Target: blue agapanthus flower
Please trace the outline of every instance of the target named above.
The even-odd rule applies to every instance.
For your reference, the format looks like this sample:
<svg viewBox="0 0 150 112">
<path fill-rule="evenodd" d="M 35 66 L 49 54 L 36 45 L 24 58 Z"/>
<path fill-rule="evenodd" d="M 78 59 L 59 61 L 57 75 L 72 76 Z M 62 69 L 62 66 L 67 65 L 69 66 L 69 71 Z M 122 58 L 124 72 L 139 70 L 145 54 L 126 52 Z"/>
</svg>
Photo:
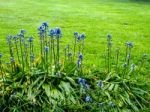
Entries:
<svg viewBox="0 0 150 112">
<path fill-rule="evenodd" d="M 133 43 L 131 42 L 126 42 L 126 46 L 130 47 L 131 49 L 133 47 Z"/>
<path fill-rule="evenodd" d="M 80 36 L 80 38 L 84 40 L 86 36 L 83 32 Z"/>
<path fill-rule="evenodd" d="M 61 29 L 58 27 L 56 27 L 55 30 L 55 34 L 61 36 L 62 34 Z"/>
<path fill-rule="evenodd" d="M 70 53 L 69 51 L 68 56 L 71 57 L 72 55 L 71 51 Z"/>
<path fill-rule="evenodd" d="M 35 56 L 33 55 L 34 54 L 30 55 L 30 60 L 32 63 L 35 59 Z"/>
<path fill-rule="evenodd" d="M 13 37 L 14 36 L 8 35 L 6 39 L 7 39 L 8 45 L 10 43 Z"/>
<path fill-rule="evenodd" d="M 111 107 L 114 107 L 115 105 L 115 103 L 111 101 L 107 104 Z"/>
<path fill-rule="evenodd" d="M 103 81 L 101 80 L 99 80 L 97 86 L 101 88 L 103 87 Z"/>
<path fill-rule="evenodd" d="M 74 35 L 77 39 L 78 35 L 78 32 L 74 32 Z"/>
<path fill-rule="evenodd" d="M 26 32 L 23 28 L 22 30 L 21 28 L 20 33 L 24 35 Z"/>
<path fill-rule="evenodd" d="M 85 101 L 88 102 L 92 102 L 92 98 L 90 96 L 86 96 Z"/>
<path fill-rule="evenodd" d="M 113 37 L 109 34 L 107 34 L 107 39 L 109 42 L 112 38 Z"/>
<path fill-rule="evenodd" d="M 134 71 L 136 66 L 134 65 L 136 64 L 131 64 L 131 70 Z"/>
<path fill-rule="evenodd" d="M 79 60 L 83 60 L 83 55 L 81 54 L 79 54 Z"/>
<path fill-rule="evenodd" d="M 48 52 L 49 51 L 49 47 L 47 46 L 45 46 L 45 52 Z"/>
<path fill-rule="evenodd" d="M 33 37 L 29 37 L 28 40 L 28 42 L 33 42 Z"/>
<path fill-rule="evenodd" d="M 80 58 L 79 60 L 78 58 L 76 65 L 77 63 L 77 68 L 80 68 L 81 62 Z"/>
<path fill-rule="evenodd" d="M 10 62 L 15 62 L 15 61 L 13 57 L 10 57 Z"/>
<path fill-rule="evenodd" d="M 78 35 L 77 40 L 78 41 L 82 40 L 81 39 L 81 35 Z"/>
<path fill-rule="evenodd" d="M 1 52 L 0 54 L 0 58 L 3 56 Z"/>
<path fill-rule="evenodd" d="M 85 81 L 86 83 L 85 79 L 81 78 L 78 78 L 78 83 L 81 85 L 85 85 L 86 84 Z"/>
<path fill-rule="evenodd" d="M 49 26 L 47 22 L 43 22 L 42 25 L 43 26 L 46 28 Z"/>
<path fill-rule="evenodd" d="M 53 37 L 55 35 L 55 31 L 52 29 L 50 29 L 49 32 L 49 36 Z"/>
</svg>

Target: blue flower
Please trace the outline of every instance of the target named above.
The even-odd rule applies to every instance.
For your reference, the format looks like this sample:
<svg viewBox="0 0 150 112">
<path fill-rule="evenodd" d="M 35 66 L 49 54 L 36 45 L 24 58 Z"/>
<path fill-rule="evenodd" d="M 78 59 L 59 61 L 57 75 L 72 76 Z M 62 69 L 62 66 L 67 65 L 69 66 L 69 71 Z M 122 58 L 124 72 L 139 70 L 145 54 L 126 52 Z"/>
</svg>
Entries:
<svg viewBox="0 0 150 112">
<path fill-rule="evenodd" d="M 0 58 L 3 56 L 1 52 L 0 54 Z"/>
<path fill-rule="evenodd" d="M 68 56 L 71 57 L 72 55 L 71 51 L 70 53 L 69 51 Z"/>
<path fill-rule="evenodd" d="M 109 42 L 112 38 L 113 37 L 109 34 L 107 34 L 107 39 Z"/>
<path fill-rule="evenodd" d="M 128 66 L 127 63 L 124 63 L 123 66 L 125 68 Z"/>
<path fill-rule="evenodd" d="M 136 64 L 131 64 L 131 70 L 134 71 L 136 66 L 134 65 Z"/>
<path fill-rule="evenodd" d="M 33 37 L 29 37 L 28 40 L 28 42 L 33 42 Z"/>
<path fill-rule="evenodd" d="M 126 46 L 129 46 L 127 47 L 132 48 L 133 47 L 133 43 L 131 42 L 126 42 Z"/>
<path fill-rule="evenodd" d="M 85 79 L 81 78 L 78 78 L 78 83 L 81 85 L 85 85 Z"/>
<path fill-rule="evenodd" d="M 143 54 L 142 57 L 142 59 L 146 59 L 148 56 L 148 54 Z"/>
<path fill-rule="evenodd" d="M 78 59 L 76 64 L 77 64 L 78 69 L 79 69 L 81 64 L 81 60 L 79 59 Z"/>
<path fill-rule="evenodd" d="M 13 37 L 14 36 L 8 35 L 7 38 L 7 42 L 10 43 Z"/>
<path fill-rule="evenodd" d="M 99 80 L 97 86 L 101 88 L 103 87 L 103 81 L 101 80 Z"/>
<path fill-rule="evenodd" d="M 81 33 L 80 38 L 84 40 L 86 36 L 84 35 L 86 34 L 82 34 Z"/>
<path fill-rule="evenodd" d="M 86 89 L 90 89 L 90 85 L 88 84 L 86 84 L 84 85 Z"/>
<path fill-rule="evenodd" d="M 78 35 L 77 40 L 80 41 L 81 39 L 81 35 Z"/>
<path fill-rule="evenodd" d="M 23 36 L 26 32 L 24 29 L 21 29 L 20 32 Z"/>
<path fill-rule="evenodd" d="M 48 52 L 49 51 L 49 47 L 47 46 L 45 46 L 45 52 Z"/>
<path fill-rule="evenodd" d="M 53 37 L 55 35 L 55 31 L 52 29 L 50 30 L 49 31 L 49 36 Z"/>
<path fill-rule="evenodd" d="M 11 37 L 15 40 L 19 37 L 16 36 Z"/>
<path fill-rule="evenodd" d="M 78 35 L 78 32 L 74 32 L 74 35 L 77 39 Z"/>
<path fill-rule="evenodd" d="M 85 101 L 88 102 L 92 102 L 92 98 L 90 96 L 86 96 Z"/>
<path fill-rule="evenodd" d="M 46 28 L 48 27 L 48 23 L 47 22 L 43 22 L 42 25 L 43 26 Z"/>
<path fill-rule="evenodd" d="M 10 57 L 10 62 L 15 62 L 15 61 L 13 57 Z"/>
<path fill-rule="evenodd" d="M 30 58 L 31 62 L 33 62 L 35 58 L 36 57 L 32 54 L 31 56 L 30 54 Z"/>
<path fill-rule="evenodd" d="M 82 60 L 83 59 L 83 55 L 81 54 L 79 54 L 79 60 Z"/>
<path fill-rule="evenodd" d="M 107 104 L 111 107 L 114 107 L 116 105 L 111 101 Z"/>
<path fill-rule="evenodd" d="M 56 35 L 60 35 L 61 37 L 62 34 L 61 29 L 58 27 L 55 28 L 55 33 Z"/>
</svg>

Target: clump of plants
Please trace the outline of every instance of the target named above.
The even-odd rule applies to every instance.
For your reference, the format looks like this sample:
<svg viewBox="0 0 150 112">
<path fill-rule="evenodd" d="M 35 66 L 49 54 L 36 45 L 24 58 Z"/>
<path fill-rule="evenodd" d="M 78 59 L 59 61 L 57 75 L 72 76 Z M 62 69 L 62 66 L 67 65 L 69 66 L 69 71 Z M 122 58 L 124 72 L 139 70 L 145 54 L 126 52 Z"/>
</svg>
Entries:
<svg viewBox="0 0 150 112">
<path fill-rule="evenodd" d="M 124 45 L 126 45 L 124 64 L 120 67 L 120 49 L 118 48 L 116 49 L 115 56 L 112 55 L 112 36 L 107 34 L 107 51 L 105 59 L 106 65 L 105 71 L 93 70 L 86 70 L 86 65 L 83 66 L 84 56 L 83 58 L 84 48 L 84 41 L 86 37 L 85 33 L 80 34 L 77 32 L 74 33 L 74 42 L 73 46 L 67 45 L 64 49 L 60 48 L 60 41 L 63 35 L 61 29 L 57 27 L 53 29 L 49 27 L 48 23 L 44 22 L 38 29 L 39 41 L 39 52 L 36 52 L 35 49 L 34 37 L 26 37 L 26 30 L 20 30 L 19 34 L 14 36 L 10 35 L 7 38 L 7 42 L 9 50 L 10 56 L 10 61 L 6 63 L 3 58 L 3 54 L 1 52 L 0 55 L 0 110 L 4 112 L 14 111 L 15 112 L 21 112 L 23 111 L 28 112 L 32 111 L 39 112 L 50 112 L 48 111 L 60 112 L 91 111 L 95 112 L 96 111 L 101 112 L 110 111 L 122 111 L 126 112 L 143 110 L 149 106 L 149 94 L 147 90 L 142 88 L 148 85 L 135 77 L 141 73 L 148 56 L 145 53 L 140 60 L 139 64 L 136 65 L 132 63 L 131 59 L 133 44 L 132 42 L 128 42 Z"/>
</svg>

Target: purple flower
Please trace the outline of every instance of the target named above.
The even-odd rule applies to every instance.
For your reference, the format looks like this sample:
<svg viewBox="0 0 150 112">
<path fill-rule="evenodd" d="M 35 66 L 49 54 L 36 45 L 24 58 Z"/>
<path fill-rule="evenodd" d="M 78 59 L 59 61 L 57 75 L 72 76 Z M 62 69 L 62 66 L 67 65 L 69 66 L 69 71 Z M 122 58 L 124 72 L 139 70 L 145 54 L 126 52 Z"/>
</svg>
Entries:
<svg viewBox="0 0 150 112">
<path fill-rule="evenodd" d="M 92 102 L 92 98 L 90 96 L 86 96 L 85 101 L 88 102 Z"/>
</svg>

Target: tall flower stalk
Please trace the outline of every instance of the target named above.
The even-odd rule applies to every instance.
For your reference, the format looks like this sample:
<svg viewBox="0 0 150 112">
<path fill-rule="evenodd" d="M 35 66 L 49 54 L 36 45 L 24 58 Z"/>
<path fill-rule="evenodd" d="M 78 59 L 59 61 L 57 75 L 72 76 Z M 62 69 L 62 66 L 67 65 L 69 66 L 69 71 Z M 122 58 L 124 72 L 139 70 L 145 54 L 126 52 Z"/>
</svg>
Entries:
<svg viewBox="0 0 150 112">
<path fill-rule="evenodd" d="M 111 39 L 112 41 L 112 37 L 109 33 L 107 36 L 107 51 L 108 49 L 107 54 L 107 65 L 108 73 L 110 73 L 111 69 L 111 50 L 112 44 Z"/>
</svg>

